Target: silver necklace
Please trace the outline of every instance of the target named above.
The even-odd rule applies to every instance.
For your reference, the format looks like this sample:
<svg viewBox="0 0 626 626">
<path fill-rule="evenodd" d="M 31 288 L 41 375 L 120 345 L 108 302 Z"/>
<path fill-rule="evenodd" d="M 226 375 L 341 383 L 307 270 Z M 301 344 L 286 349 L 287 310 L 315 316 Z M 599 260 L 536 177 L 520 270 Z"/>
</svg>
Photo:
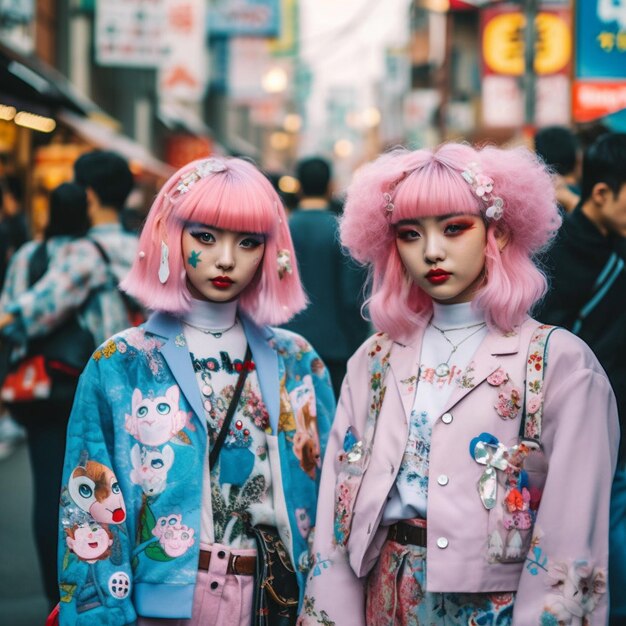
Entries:
<svg viewBox="0 0 626 626">
<path fill-rule="evenodd" d="M 190 323 L 186 321 L 182 321 L 185 325 L 200 331 L 205 334 L 209 334 L 216 338 L 220 338 L 224 334 L 236 326 L 237 320 L 229 327 L 218 331 L 217 331 L 204 328 Z"/>
<path fill-rule="evenodd" d="M 445 340 L 453 347 L 447 359 L 435 368 L 435 374 L 441 378 L 448 376 L 450 372 L 449 362 L 453 355 L 459 347 L 462 344 L 477 333 L 486 326 L 486 322 L 479 323 L 463 327 L 447 329 L 442 329 L 431 322 L 431 326 L 440 333 Z M 448 332 L 471 329 L 475 327 L 475 330 L 463 338 L 462 340 L 455 344 L 446 334 Z"/>
</svg>

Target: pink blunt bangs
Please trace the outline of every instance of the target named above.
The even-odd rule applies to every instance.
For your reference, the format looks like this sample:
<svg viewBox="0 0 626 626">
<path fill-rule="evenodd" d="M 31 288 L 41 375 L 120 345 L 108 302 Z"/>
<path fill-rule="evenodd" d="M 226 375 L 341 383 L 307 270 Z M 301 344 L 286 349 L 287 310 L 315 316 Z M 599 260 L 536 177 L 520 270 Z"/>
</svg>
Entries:
<svg viewBox="0 0 626 626">
<path fill-rule="evenodd" d="M 342 243 L 359 262 L 370 266 L 371 296 L 367 303 L 370 316 L 376 328 L 399 340 L 406 339 L 419 327 L 427 323 L 432 311 L 432 299 L 408 278 L 396 248 L 393 224 L 402 220 L 454 213 L 482 214 L 484 207 L 461 174 L 471 163 L 478 163 L 483 172 L 494 180 L 494 192 L 505 200 L 505 214 L 499 222 L 489 221 L 486 247 L 485 282 L 473 304 L 484 312 L 488 324 L 504 332 L 521 323 L 534 303 L 546 292 L 546 279 L 530 258 L 548 243 L 560 223 L 550 176 L 541 162 L 526 149 L 506 150 L 488 147 L 478 151 L 465 144 L 445 144 L 434 152 L 397 150 L 381 157 L 361 170 L 350 186 L 341 227 Z M 495 238 L 496 229 L 509 237 L 506 247 L 500 253 Z M 386 211 L 384 193 L 390 193 L 394 207 L 390 214 Z"/>
<path fill-rule="evenodd" d="M 181 242 L 183 229 L 188 222 L 195 222 L 224 229 L 265 235 L 264 257 L 257 276 L 240 297 L 239 308 L 258 324 L 283 324 L 306 306 L 306 298 L 301 285 L 286 216 L 280 199 L 265 176 L 246 160 L 232 158 L 222 160 L 227 169 L 215 172 L 197 180 L 184 195 L 176 191 L 182 179 L 204 161 L 195 161 L 182 168 L 168 180 L 158 195 L 151 209 L 140 237 L 139 248 L 145 256 L 136 259 L 127 278 L 122 282 L 122 287 L 149 309 L 180 315 L 190 309 L 191 297 L 187 285 Z M 170 276 L 164 285 L 158 279 L 162 239 L 169 247 Z M 279 250 L 287 250 L 291 256 L 292 273 L 279 278 L 277 258 Z"/>
</svg>

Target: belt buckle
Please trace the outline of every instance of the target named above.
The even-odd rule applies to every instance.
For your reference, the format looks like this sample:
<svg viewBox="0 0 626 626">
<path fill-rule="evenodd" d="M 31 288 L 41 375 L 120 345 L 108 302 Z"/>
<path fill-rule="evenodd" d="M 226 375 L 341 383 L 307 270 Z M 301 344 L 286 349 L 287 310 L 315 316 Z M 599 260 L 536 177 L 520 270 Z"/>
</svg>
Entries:
<svg viewBox="0 0 626 626">
<path fill-rule="evenodd" d="M 238 575 L 239 575 L 236 564 L 240 556 L 240 555 L 231 553 L 231 569 L 233 574 Z"/>
</svg>

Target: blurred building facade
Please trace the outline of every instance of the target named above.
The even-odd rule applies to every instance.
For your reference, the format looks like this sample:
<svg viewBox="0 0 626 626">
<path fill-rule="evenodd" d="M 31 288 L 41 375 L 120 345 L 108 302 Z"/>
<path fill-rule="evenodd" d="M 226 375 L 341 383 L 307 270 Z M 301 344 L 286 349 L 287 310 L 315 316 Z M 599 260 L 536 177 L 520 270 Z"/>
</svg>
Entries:
<svg viewBox="0 0 626 626">
<path fill-rule="evenodd" d="M 416 147 L 454 138 L 503 142 L 516 138 L 527 127 L 593 120 L 626 107 L 626 0 L 591 0 L 574 4 L 572 0 L 342 0 L 111 0 L 0 0 L 0 160 L 26 178 L 32 207 L 43 192 L 69 177 L 72 162 L 81 151 L 96 146 L 117 149 L 128 157 L 145 195 L 135 201 L 145 205 L 161 179 L 184 162 L 215 152 L 250 156 L 268 171 L 288 172 L 301 155 L 316 152 L 333 158 L 341 182 L 347 180 L 356 166 L 389 146 L 400 144 Z M 531 65 L 525 40 L 533 36 Z"/>
</svg>

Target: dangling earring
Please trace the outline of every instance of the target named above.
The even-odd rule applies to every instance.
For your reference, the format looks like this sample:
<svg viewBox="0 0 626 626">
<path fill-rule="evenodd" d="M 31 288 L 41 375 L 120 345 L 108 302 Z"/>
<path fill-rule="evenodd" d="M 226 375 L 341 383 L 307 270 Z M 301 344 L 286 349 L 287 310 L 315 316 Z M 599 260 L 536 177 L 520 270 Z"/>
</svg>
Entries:
<svg viewBox="0 0 626 626">
<path fill-rule="evenodd" d="M 161 250 L 160 263 L 158 272 L 158 276 L 161 283 L 164 284 L 166 283 L 169 277 L 170 272 L 169 263 L 169 250 L 167 244 L 162 239 L 161 244 Z"/>
</svg>

